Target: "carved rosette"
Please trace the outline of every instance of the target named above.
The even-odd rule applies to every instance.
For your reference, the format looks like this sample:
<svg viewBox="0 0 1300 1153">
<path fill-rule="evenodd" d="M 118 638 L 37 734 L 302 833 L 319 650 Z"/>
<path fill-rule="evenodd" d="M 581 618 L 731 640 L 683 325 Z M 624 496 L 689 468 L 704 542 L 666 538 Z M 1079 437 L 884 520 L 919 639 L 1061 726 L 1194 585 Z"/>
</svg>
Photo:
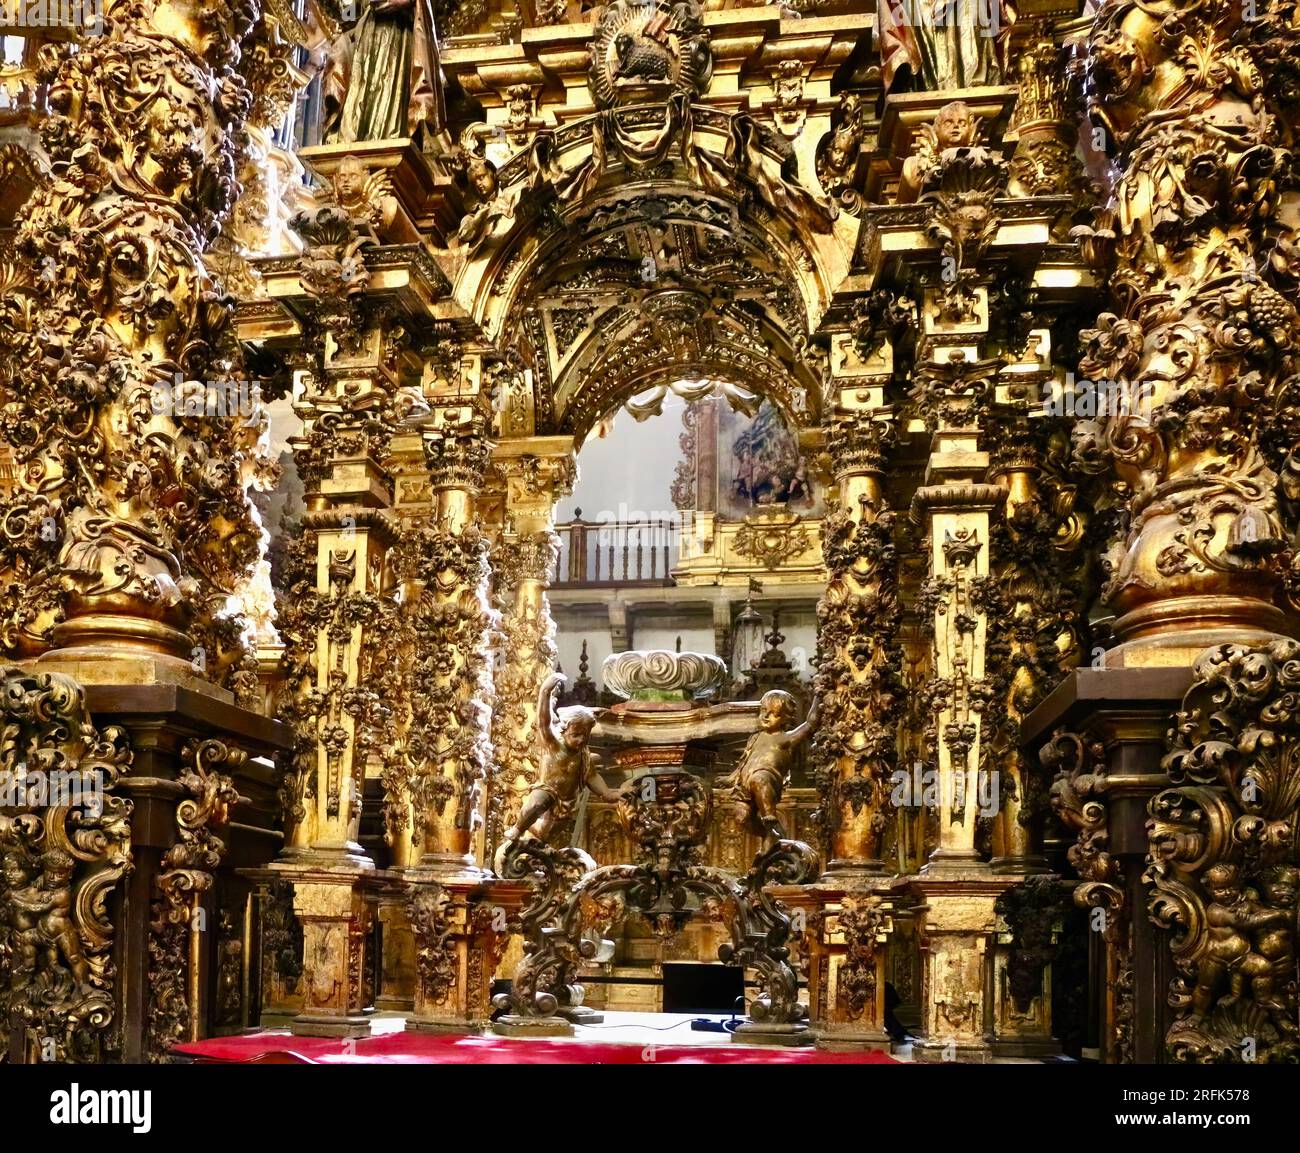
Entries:
<svg viewBox="0 0 1300 1153">
<path fill-rule="evenodd" d="M 2 668 L 5 736 L 0 748 L 0 784 L 7 797 L 32 801 L 0 810 L 0 1018 L 7 1027 L 1 1052 L 12 1062 L 99 1062 L 120 1048 L 120 993 L 114 959 L 115 929 L 109 915 L 109 900 L 132 866 L 130 824 L 133 803 L 116 792 L 121 777 L 133 761 L 126 732 L 116 726 L 98 729 L 87 714 L 81 687 L 61 674 L 32 674 L 10 665 Z M 68 790 L 62 797 L 51 797 L 54 787 Z M 65 799 L 71 803 L 50 805 L 51 799 Z"/>
<path fill-rule="evenodd" d="M 1296 833 L 1300 810 L 1300 719 L 1300 642 L 1280 640 L 1256 646 L 1225 644 L 1204 652 L 1193 667 L 1193 683 L 1168 735 L 1170 751 L 1162 763 L 1173 784 L 1149 801 L 1147 881 L 1155 887 L 1148 900 L 1151 919 L 1170 931 L 1176 976 L 1170 987 L 1170 1002 L 1178 1013 L 1164 1041 L 1175 1060 L 1198 1062 L 1294 1062 L 1298 1058 L 1296 960 L 1300 861 Z"/>
<path fill-rule="evenodd" d="M 1261 70 L 1296 43 L 1296 31 L 1272 19 L 1259 28 L 1240 5 L 1123 2 L 1105 4 L 1096 15 L 1085 64 L 1090 111 L 1122 173 L 1110 204 L 1089 228 L 1076 229 L 1087 256 L 1108 279 L 1112 305 L 1082 337 L 1081 376 L 1127 385 L 1134 402 L 1095 420 L 1077 438 L 1110 465 L 1110 502 L 1121 510 L 1107 558 L 1105 598 L 1118 614 L 1114 629 L 1124 662 L 1151 663 L 1139 654 L 1151 648 L 1175 649 L 1186 659 L 1231 631 L 1255 639 L 1284 630 L 1276 595 L 1288 578 L 1294 517 L 1289 476 L 1298 433 L 1293 349 L 1300 331 L 1288 261 L 1269 258 L 1289 244 L 1293 233 L 1275 222 L 1277 204 L 1294 180 L 1276 93 Z"/>
<path fill-rule="evenodd" d="M 16 454 L 19 483 L 2 516 L 10 559 L 23 579 L 6 587 L 5 641 L 25 656 L 51 646 L 76 647 L 122 637 L 177 669 L 220 679 L 238 660 L 192 666 L 195 639 L 207 648 L 215 620 L 258 555 L 260 535 L 245 491 L 252 477 L 273 467 L 260 440 L 266 421 L 257 392 L 244 380 L 242 356 L 231 324 L 232 306 L 204 269 L 204 255 L 236 199 L 235 167 L 252 95 L 242 72 L 256 7 L 109 0 L 102 35 L 42 47 L 37 70 L 51 109 L 39 125 L 51 172 L 25 205 L 15 241 L 16 275 L 0 289 L 0 433 Z"/>
<path fill-rule="evenodd" d="M 881 485 L 885 455 L 891 442 L 890 425 L 867 417 L 844 417 L 828 431 L 828 444 L 840 489 L 838 503 L 828 507 L 822 528 L 822 546 L 830 580 L 818 606 L 819 661 L 814 683 L 822 717 L 812 745 L 820 801 L 819 822 L 834 870 L 837 862 L 880 865 L 882 837 L 889 814 L 889 784 L 896 753 L 894 723 L 899 699 L 897 639 L 900 610 L 897 598 L 897 560 L 894 536 L 895 513 L 886 505 Z"/>
</svg>

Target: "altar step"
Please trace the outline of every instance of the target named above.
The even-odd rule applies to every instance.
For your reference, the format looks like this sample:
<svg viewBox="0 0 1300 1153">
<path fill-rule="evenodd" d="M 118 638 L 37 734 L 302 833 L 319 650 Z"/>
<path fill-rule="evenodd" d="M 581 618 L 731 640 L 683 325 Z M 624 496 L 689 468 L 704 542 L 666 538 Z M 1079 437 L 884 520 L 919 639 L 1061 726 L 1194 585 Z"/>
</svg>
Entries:
<svg viewBox="0 0 1300 1153">
<path fill-rule="evenodd" d="M 632 965 L 614 965 L 610 972 L 612 981 L 604 986 L 606 1007 L 610 1011 L 660 1012 L 662 1008 L 662 985 L 642 982 L 660 979 L 654 964 L 636 964 Z M 620 982 L 617 978 L 635 978 L 633 981 Z"/>
</svg>

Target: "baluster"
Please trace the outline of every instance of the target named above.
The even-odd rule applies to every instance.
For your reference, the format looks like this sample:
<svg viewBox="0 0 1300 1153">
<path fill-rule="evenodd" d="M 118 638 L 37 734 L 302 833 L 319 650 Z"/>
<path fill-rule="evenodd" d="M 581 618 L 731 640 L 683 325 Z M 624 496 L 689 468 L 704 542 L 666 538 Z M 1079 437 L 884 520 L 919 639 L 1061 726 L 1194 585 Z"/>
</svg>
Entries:
<svg viewBox="0 0 1300 1153">
<path fill-rule="evenodd" d="M 636 580 L 640 582 L 643 578 L 643 555 L 644 523 L 638 523 L 637 528 L 636 563 Z"/>
<path fill-rule="evenodd" d="M 628 579 L 629 565 L 630 528 L 627 524 L 620 524 L 620 530 L 622 537 L 622 579 L 625 583 Z"/>
<path fill-rule="evenodd" d="M 666 518 L 663 523 L 663 578 L 667 580 L 670 573 L 670 544 L 673 522 Z"/>
</svg>

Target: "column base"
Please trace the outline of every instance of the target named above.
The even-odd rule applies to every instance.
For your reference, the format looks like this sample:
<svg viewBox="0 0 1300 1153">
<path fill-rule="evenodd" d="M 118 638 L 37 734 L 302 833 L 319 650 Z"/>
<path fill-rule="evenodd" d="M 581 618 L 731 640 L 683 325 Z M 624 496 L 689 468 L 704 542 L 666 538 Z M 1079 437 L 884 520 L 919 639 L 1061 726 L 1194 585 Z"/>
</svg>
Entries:
<svg viewBox="0 0 1300 1153">
<path fill-rule="evenodd" d="M 508 1014 L 492 1023 L 492 1032 L 503 1037 L 530 1037 L 534 1038 L 557 1037 L 574 1037 L 574 1026 L 568 1021 L 558 1016 L 544 1017 L 527 1017 Z"/>
<path fill-rule="evenodd" d="M 318 1017 L 310 1015 L 301 1015 L 292 1019 L 288 1026 L 291 1033 L 296 1036 L 351 1038 L 359 1038 L 369 1036 L 371 1032 L 371 1019 L 364 1015 L 352 1015 L 337 1017 Z"/>
<path fill-rule="evenodd" d="M 891 1052 L 893 1047 L 892 1039 L 882 1030 L 840 1031 L 831 1026 L 821 1026 L 815 1041 L 816 1048 L 821 1051 L 836 1052 Z"/>
<path fill-rule="evenodd" d="M 1106 651 L 1103 659 L 1105 668 L 1191 667 L 1202 650 L 1224 643 L 1255 644 L 1268 642 L 1287 636 L 1287 621 L 1284 612 L 1275 605 L 1254 597 L 1236 596 L 1187 595 L 1162 599 L 1119 615 L 1112 624 L 1113 634 L 1121 643 Z"/>
<path fill-rule="evenodd" d="M 975 1042 L 965 1039 L 961 1041 L 949 1041 L 926 1039 L 918 1039 L 913 1043 L 912 1050 L 913 1061 L 917 1063 L 949 1063 L 980 1064 L 991 1063 L 994 1056 L 992 1047 L 986 1042 Z"/>
<path fill-rule="evenodd" d="M 966 876 L 991 873 L 990 866 L 973 850 L 946 850 L 941 848 L 934 851 L 919 871 L 918 876 L 925 877 L 961 875 Z"/>
<path fill-rule="evenodd" d="M 181 657 L 124 643 L 119 646 L 86 644 L 49 650 L 30 662 L 31 667 L 42 672 L 58 672 L 72 677 L 83 685 L 168 686 L 189 690 L 212 700 L 229 704 L 234 702 L 234 693 L 213 683 L 195 669 L 188 656 Z"/>
<path fill-rule="evenodd" d="M 774 1023 L 747 1021 L 737 1026 L 732 1035 L 733 1042 L 745 1044 L 799 1046 L 814 1045 L 818 1036 L 808 1025 L 801 1023 Z"/>
<path fill-rule="evenodd" d="M 436 880 L 440 882 L 455 880 L 470 882 L 482 881 L 494 878 L 495 874 L 478 866 L 472 854 L 424 854 L 414 868 L 406 871 L 407 879 L 421 877 Z"/>
<path fill-rule="evenodd" d="M 287 872 L 307 870 L 353 874 L 364 872 L 371 873 L 375 871 L 375 863 L 356 842 L 350 842 L 343 846 L 335 847 L 313 847 L 283 851 L 275 860 L 269 863 L 268 868 Z"/>
<path fill-rule="evenodd" d="M 880 860 L 866 860 L 851 858 L 836 858 L 829 861 L 824 872 L 819 880 L 840 885 L 846 885 L 858 878 L 867 879 L 879 877 L 885 874 L 885 863 Z"/>
<path fill-rule="evenodd" d="M 1031 856 L 1012 856 L 992 858 L 988 863 L 990 870 L 996 875 L 1038 875 L 1050 873 L 1051 869 L 1045 858 L 1037 855 Z"/>
<path fill-rule="evenodd" d="M 414 1033 L 438 1035 L 482 1035 L 491 1023 L 487 1021 L 451 1020 L 411 1017 L 406 1021 L 405 1031 Z"/>
<path fill-rule="evenodd" d="M 568 1007 L 562 1007 L 557 1010 L 557 1015 L 561 1017 L 575 1025 L 595 1025 L 603 1022 L 605 1018 L 603 1013 L 584 1005 Z"/>
</svg>

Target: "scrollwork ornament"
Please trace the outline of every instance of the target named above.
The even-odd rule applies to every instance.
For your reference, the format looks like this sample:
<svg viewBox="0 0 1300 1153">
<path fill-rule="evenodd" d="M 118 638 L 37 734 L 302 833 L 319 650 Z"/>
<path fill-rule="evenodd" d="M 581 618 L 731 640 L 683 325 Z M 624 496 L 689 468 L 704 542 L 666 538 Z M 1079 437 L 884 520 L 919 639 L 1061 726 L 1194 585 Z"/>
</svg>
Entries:
<svg viewBox="0 0 1300 1153">
<path fill-rule="evenodd" d="M 1300 642 L 1280 640 L 1255 646 L 1225 644 L 1204 652 L 1193 667 L 1193 682 L 1170 729 L 1164 767 L 1173 784 L 1149 801 L 1147 882 L 1153 886 L 1148 908 L 1153 921 L 1172 932 L 1171 947 L 1177 972 L 1168 995 L 1177 1015 L 1164 1041 L 1174 1059 L 1200 1063 L 1298 1060 L 1295 968 L 1300 864 L 1296 834 L 1300 805 Z"/>
<path fill-rule="evenodd" d="M 7 800 L 0 812 L 0 1008 L 23 1050 L 9 1052 L 10 1061 L 33 1059 L 79 1062 L 100 1062 L 120 1047 L 121 997 L 114 958 L 115 930 L 109 914 L 109 900 L 132 867 L 130 823 L 133 803 L 116 791 L 133 758 L 126 732 L 116 726 L 98 730 L 86 711 L 82 689 L 66 676 L 2 667 L 4 731 L 0 744 L 0 782 Z"/>
</svg>

